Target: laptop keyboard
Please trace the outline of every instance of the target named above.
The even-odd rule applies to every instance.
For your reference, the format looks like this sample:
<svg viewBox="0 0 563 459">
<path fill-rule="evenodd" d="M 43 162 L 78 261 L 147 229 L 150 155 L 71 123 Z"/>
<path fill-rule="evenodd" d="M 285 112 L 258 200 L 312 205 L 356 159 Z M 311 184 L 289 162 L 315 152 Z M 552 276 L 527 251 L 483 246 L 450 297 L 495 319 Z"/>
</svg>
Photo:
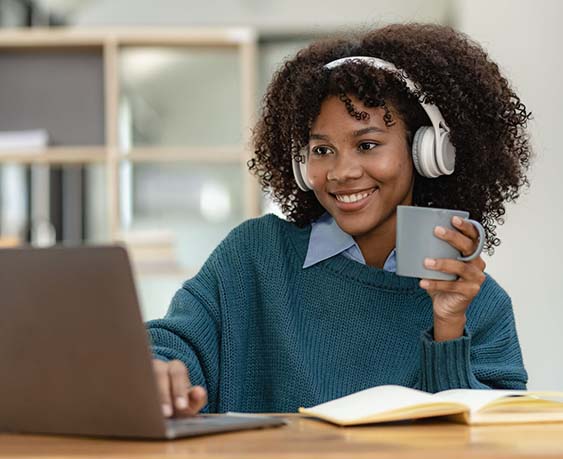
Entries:
<svg viewBox="0 0 563 459">
<path fill-rule="evenodd" d="M 167 422 L 175 426 L 204 426 L 202 425 L 226 426 L 234 424 L 238 424 L 242 421 L 240 417 L 232 416 L 212 416 L 198 415 L 200 416 L 192 417 L 180 418 L 168 419 Z M 247 418 L 243 418 L 246 420 Z"/>
<path fill-rule="evenodd" d="M 199 415 L 194 417 L 167 419 L 166 423 L 167 437 L 170 438 L 200 435 L 204 434 L 249 429 L 271 427 L 285 425 L 286 421 L 281 418 L 276 418 L 264 416 L 252 416 L 224 415 Z"/>
</svg>

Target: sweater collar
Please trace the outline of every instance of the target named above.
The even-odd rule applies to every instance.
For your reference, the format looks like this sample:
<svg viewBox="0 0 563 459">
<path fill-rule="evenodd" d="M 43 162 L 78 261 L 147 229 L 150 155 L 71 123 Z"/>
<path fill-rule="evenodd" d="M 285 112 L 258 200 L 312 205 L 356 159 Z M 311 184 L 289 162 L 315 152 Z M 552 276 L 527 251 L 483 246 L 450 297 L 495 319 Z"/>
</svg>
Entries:
<svg viewBox="0 0 563 459">
<path fill-rule="evenodd" d="M 335 279 L 346 279 L 347 282 L 358 282 L 364 285 L 376 288 L 383 288 L 396 291 L 415 291 L 427 296 L 427 292 L 419 287 L 419 279 L 415 278 L 400 276 L 388 271 L 356 262 L 344 256 L 335 256 L 318 263 L 303 271 L 305 273 L 317 276 L 336 275 Z M 293 223 L 288 222 L 275 216 L 270 216 L 283 224 L 285 235 L 295 250 L 298 265 L 301 269 L 305 260 L 308 245 L 312 228 L 310 224 L 303 227 L 299 227 Z"/>
</svg>

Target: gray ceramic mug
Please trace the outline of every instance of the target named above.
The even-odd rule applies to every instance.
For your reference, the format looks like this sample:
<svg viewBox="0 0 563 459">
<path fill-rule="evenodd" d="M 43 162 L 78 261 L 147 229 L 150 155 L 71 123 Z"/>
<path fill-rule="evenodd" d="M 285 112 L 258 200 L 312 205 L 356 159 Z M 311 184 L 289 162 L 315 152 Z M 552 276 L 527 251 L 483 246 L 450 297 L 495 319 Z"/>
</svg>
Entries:
<svg viewBox="0 0 563 459">
<path fill-rule="evenodd" d="M 397 274 L 403 276 L 442 280 L 456 280 L 458 276 L 424 268 L 424 258 L 448 258 L 469 261 L 479 257 L 485 242 L 485 230 L 479 222 L 469 219 L 469 213 L 465 211 L 408 206 L 397 206 L 397 225 L 396 240 Z M 455 215 L 472 223 L 479 232 L 479 244 L 474 253 L 466 257 L 462 257 L 460 252 L 447 242 L 434 235 L 435 226 L 441 226 L 445 228 L 458 230 L 452 226 L 451 221 Z"/>
</svg>

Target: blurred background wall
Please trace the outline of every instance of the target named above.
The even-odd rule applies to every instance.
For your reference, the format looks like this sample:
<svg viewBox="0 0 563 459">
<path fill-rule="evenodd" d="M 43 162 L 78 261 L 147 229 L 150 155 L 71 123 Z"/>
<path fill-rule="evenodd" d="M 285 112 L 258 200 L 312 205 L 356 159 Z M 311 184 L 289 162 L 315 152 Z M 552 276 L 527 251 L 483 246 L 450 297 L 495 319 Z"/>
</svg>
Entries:
<svg viewBox="0 0 563 459">
<path fill-rule="evenodd" d="M 556 0 L 527 1 L 523 0 L 419 0 L 279 1 L 251 0 L 202 2 L 178 0 L 44 0 L 38 2 L 42 12 L 35 17 L 36 24 L 65 23 L 71 27 L 126 26 L 252 26 L 258 33 L 257 77 L 258 83 L 257 106 L 271 74 L 283 59 L 316 37 L 328 35 L 334 31 L 366 29 L 391 22 L 426 21 L 451 25 L 467 33 L 484 46 L 498 63 L 534 116 L 530 129 L 536 156 L 530 176 L 531 188 L 515 205 L 508 205 L 506 224 L 498 229 L 502 243 L 492 258 L 487 258 L 488 270 L 512 296 L 525 362 L 530 375 L 530 389 L 563 389 L 563 335 L 560 330 L 563 319 L 563 239 L 560 234 L 563 223 L 563 206 L 560 202 L 559 173 L 563 168 L 563 160 L 555 134 L 563 123 L 559 85 L 563 76 L 558 60 L 559 44 L 562 40 L 563 4 Z M 203 120 L 193 132 L 204 142 L 225 142 L 237 137 L 236 129 L 226 116 L 219 126 L 204 122 L 209 113 L 201 112 L 201 107 L 219 98 L 234 98 L 231 105 L 236 106 L 235 59 L 227 54 L 220 59 L 207 55 L 150 52 L 141 50 L 124 57 L 122 70 L 130 98 L 123 106 L 123 118 L 135 118 L 136 130 L 128 132 L 130 142 L 169 144 L 182 140 L 186 134 L 183 120 L 196 117 Z M 179 221 L 170 227 L 184 256 L 195 258 L 199 264 L 227 231 L 243 219 L 236 188 L 241 174 L 227 168 L 217 171 L 181 171 L 177 167 L 144 167 L 122 172 L 129 186 L 129 201 L 124 202 L 124 220 L 141 228 L 150 227 L 156 221 Z M 155 278 L 144 277 L 139 284 L 145 318 L 158 317 L 165 312 L 169 299 L 182 280 L 181 275 Z M 224 217 L 206 222 L 201 200 L 192 197 L 202 192 L 202 184 L 192 178 L 210 175 L 218 188 L 205 191 L 223 203 L 213 215 Z M 17 25 L 21 1 L 0 0 L 3 26 Z M 216 90 L 205 93 L 188 91 L 206 79 L 209 74 L 226 76 L 215 80 Z M 185 214 L 195 210 L 201 213 L 197 220 L 185 221 Z M 271 205 L 264 199 L 263 212 L 272 211 Z"/>
<path fill-rule="evenodd" d="M 563 3 L 555 0 L 542 0 L 537 2 L 500 0 L 489 2 L 482 0 L 460 0 L 456 2 L 455 24 L 483 45 L 509 78 L 534 118 L 530 125 L 531 136 L 536 155 L 530 176 L 531 188 L 517 203 L 507 208 L 506 223 L 498 232 L 502 242 L 496 253 L 488 262 L 488 270 L 512 296 L 525 360 L 530 376 L 530 387 L 563 388 L 563 359 L 560 354 L 563 347 L 563 335 L 560 328 L 563 323 L 563 239 L 560 232 L 563 227 L 563 209 L 560 173 L 563 169 L 563 155 L 557 134 L 563 123 L 561 84 L 563 77 L 559 48 L 562 41 Z"/>
</svg>

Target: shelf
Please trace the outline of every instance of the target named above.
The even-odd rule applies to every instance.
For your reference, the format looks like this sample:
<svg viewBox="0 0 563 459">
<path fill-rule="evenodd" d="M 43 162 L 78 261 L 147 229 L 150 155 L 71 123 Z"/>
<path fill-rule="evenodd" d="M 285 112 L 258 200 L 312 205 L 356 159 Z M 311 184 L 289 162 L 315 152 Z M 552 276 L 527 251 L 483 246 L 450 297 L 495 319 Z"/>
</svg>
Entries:
<svg viewBox="0 0 563 459">
<path fill-rule="evenodd" d="M 118 159 L 134 162 L 183 162 L 236 164 L 246 159 L 242 147 L 172 147 L 154 147 L 136 148 L 120 155 Z M 30 164 L 43 163 L 48 164 L 87 163 L 99 163 L 107 160 L 107 151 L 105 147 L 93 147 L 82 146 L 78 147 L 52 147 L 40 150 L 20 150 L 16 152 L 10 152 L 0 151 L 0 163 L 15 163 Z"/>
<path fill-rule="evenodd" d="M 122 46 L 237 46 L 242 44 L 251 43 L 256 39 L 255 33 L 252 29 L 241 27 L 217 28 L 175 28 L 168 29 L 145 27 L 125 30 L 117 28 L 98 28 L 89 30 L 68 28 L 54 29 L 29 28 L 0 30 L 0 48 L 32 48 L 67 47 L 71 48 L 88 47 L 97 47 L 109 42 L 117 43 Z"/>
<path fill-rule="evenodd" d="M 95 163 L 105 162 L 107 159 L 107 151 L 105 147 L 97 146 L 90 147 L 86 146 L 80 146 L 78 147 L 51 147 L 46 149 L 36 150 L 20 150 L 16 152 L 12 152 L 0 151 L 0 163 L 41 164 L 72 164 Z"/>
<path fill-rule="evenodd" d="M 189 27 L 163 28 L 141 27 L 131 28 L 103 27 L 81 29 L 67 28 L 0 29 L 0 87 L 7 89 L 0 98 L 5 111 L 0 114 L 3 131 L 17 131 L 36 126 L 46 130 L 53 145 L 65 145 L 31 150 L 0 151 L 0 165 L 8 163 L 57 165 L 94 163 L 104 166 L 104 199 L 96 199 L 96 218 L 105 218 L 110 241 L 115 241 L 122 227 L 123 209 L 131 199 L 122 184 L 125 174 L 121 174 L 124 163 L 155 165 L 166 162 L 174 168 L 177 163 L 202 164 L 210 168 L 225 166 L 242 167 L 249 158 L 250 126 L 254 125 L 256 81 L 256 31 L 246 27 Z M 188 140 L 180 146 L 139 146 L 132 140 L 134 147 L 126 150 L 120 146 L 121 121 L 120 102 L 126 89 L 121 78 L 122 59 L 135 48 L 171 48 L 175 54 L 178 48 L 203 49 L 205 55 L 215 52 L 224 54 L 227 47 L 230 55 L 235 56 L 239 75 L 233 87 L 221 88 L 239 94 L 237 110 L 232 113 L 240 130 L 230 145 L 206 146 L 206 138 L 185 136 Z M 244 174 L 241 185 L 244 190 L 244 212 L 249 218 L 259 214 L 258 182 L 249 174 Z M 157 263 L 145 269 L 152 273 L 183 274 L 181 268 Z M 207 79 L 205 71 L 197 87 L 205 95 Z"/>
<path fill-rule="evenodd" d="M 121 154 L 119 159 L 134 162 L 186 162 L 209 163 L 229 163 L 227 164 L 238 163 L 247 159 L 241 147 L 224 146 L 223 147 L 153 147 L 135 148 L 126 153 Z"/>
</svg>

